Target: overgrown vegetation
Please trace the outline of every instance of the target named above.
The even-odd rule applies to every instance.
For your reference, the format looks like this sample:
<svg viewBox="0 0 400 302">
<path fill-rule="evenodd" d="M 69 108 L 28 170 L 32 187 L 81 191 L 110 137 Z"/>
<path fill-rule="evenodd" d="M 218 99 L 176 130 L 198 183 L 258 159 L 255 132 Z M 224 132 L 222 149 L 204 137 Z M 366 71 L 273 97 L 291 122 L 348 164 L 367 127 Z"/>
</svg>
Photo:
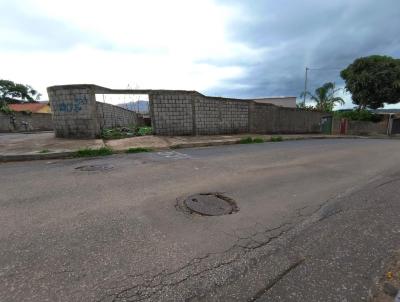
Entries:
<svg viewBox="0 0 400 302">
<path fill-rule="evenodd" d="M 12 114 L 14 111 L 10 108 L 9 107 L 7 104 L 4 104 L 0 106 L 0 112 L 7 114 Z"/>
<path fill-rule="evenodd" d="M 47 149 L 42 149 L 44 150 L 39 151 L 39 153 L 43 154 L 48 153 L 51 151 Z"/>
<path fill-rule="evenodd" d="M 243 138 L 238 141 L 239 144 L 246 144 L 259 143 L 263 143 L 264 141 L 264 139 L 259 137 L 254 138 L 250 137 L 245 137 L 247 138 Z"/>
<path fill-rule="evenodd" d="M 152 128 L 150 127 L 139 127 L 136 132 L 138 136 L 140 136 L 151 135 L 152 133 Z"/>
<path fill-rule="evenodd" d="M 120 139 L 137 136 L 141 136 L 150 135 L 152 134 L 152 128 L 150 127 L 134 127 L 130 126 L 132 127 L 120 127 L 109 129 L 103 129 L 101 134 L 101 138 L 106 139 L 104 140 Z"/>
<path fill-rule="evenodd" d="M 280 136 L 272 136 L 270 139 L 271 142 L 279 142 L 283 141 L 283 138 Z"/>
<path fill-rule="evenodd" d="M 382 117 L 379 115 L 371 112 L 367 110 L 352 110 L 350 111 L 336 111 L 334 112 L 334 116 L 338 118 L 346 118 L 352 120 L 361 121 L 365 121 L 378 122 L 382 120 Z"/>
<path fill-rule="evenodd" d="M 111 148 L 107 147 L 102 147 L 98 149 L 96 149 L 86 148 L 78 150 L 74 155 L 74 157 L 87 157 L 104 156 L 111 155 L 113 154 L 113 150 Z"/>
<path fill-rule="evenodd" d="M 149 152 L 154 151 L 150 148 L 137 147 L 135 148 L 128 148 L 130 149 L 126 150 L 126 153 L 138 153 Z"/>
</svg>

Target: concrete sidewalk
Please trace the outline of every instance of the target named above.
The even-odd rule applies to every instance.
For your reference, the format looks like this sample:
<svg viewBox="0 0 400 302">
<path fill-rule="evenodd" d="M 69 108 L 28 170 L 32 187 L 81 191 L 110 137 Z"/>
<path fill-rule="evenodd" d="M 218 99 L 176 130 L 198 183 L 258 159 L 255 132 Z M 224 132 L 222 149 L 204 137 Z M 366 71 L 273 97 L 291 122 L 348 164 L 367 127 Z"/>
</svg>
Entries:
<svg viewBox="0 0 400 302">
<path fill-rule="evenodd" d="M 120 153 L 124 152 L 130 148 L 146 148 L 156 150 L 201 147 L 235 144 L 245 137 L 261 138 L 266 141 L 270 141 L 272 137 L 280 137 L 284 140 L 317 139 L 332 138 L 358 138 L 354 136 L 327 135 L 317 134 L 270 135 L 247 134 L 229 135 L 201 136 L 175 136 L 171 137 L 163 136 L 142 136 L 123 139 L 104 141 L 101 139 L 65 139 L 55 138 L 53 132 L 41 132 L 37 133 L 0 133 L 0 161 L 13 161 L 43 159 L 65 158 L 73 156 L 76 151 L 87 148 L 94 149 L 98 149 L 102 147 L 110 147 L 115 153 Z"/>
</svg>

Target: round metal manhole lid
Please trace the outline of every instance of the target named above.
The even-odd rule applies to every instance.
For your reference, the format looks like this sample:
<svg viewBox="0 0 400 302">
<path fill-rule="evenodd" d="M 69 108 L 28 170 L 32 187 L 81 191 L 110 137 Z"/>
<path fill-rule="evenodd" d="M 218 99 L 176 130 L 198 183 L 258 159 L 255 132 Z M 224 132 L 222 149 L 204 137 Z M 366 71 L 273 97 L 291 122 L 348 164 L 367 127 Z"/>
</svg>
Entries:
<svg viewBox="0 0 400 302">
<path fill-rule="evenodd" d="M 190 211 L 201 215 L 210 216 L 218 216 L 230 214 L 238 211 L 235 201 L 219 193 L 202 193 L 190 196 L 184 200 L 185 205 Z"/>
<path fill-rule="evenodd" d="M 74 169 L 81 171 L 95 172 L 96 171 L 108 171 L 114 169 L 114 167 L 115 166 L 106 164 L 104 165 L 88 165 L 77 167 Z"/>
</svg>

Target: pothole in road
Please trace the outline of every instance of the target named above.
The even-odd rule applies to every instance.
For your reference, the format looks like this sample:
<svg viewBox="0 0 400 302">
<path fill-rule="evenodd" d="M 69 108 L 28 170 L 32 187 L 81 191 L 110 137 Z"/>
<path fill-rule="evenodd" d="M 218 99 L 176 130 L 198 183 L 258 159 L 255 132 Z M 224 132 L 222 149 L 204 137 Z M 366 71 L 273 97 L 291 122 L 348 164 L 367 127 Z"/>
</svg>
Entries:
<svg viewBox="0 0 400 302">
<path fill-rule="evenodd" d="M 221 193 L 202 193 L 198 194 L 192 195 L 183 200 L 183 204 L 187 210 L 188 210 L 192 213 L 194 213 L 205 216 L 219 216 L 226 215 L 238 212 L 239 208 L 234 200 L 226 196 Z"/>
<path fill-rule="evenodd" d="M 76 167 L 75 169 L 79 171 L 93 172 L 100 171 L 108 171 L 114 169 L 114 167 L 113 165 L 105 164 L 103 165 L 87 165 Z"/>
</svg>

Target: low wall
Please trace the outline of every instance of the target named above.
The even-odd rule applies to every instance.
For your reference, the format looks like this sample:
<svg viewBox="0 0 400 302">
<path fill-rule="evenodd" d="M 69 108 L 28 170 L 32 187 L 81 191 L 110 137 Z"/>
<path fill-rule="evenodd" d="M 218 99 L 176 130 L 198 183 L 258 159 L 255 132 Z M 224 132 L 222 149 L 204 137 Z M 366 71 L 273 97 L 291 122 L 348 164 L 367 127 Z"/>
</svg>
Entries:
<svg viewBox="0 0 400 302">
<path fill-rule="evenodd" d="M 307 111 L 294 108 L 286 108 L 273 105 L 260 103 L 249 100 L 244 100 L 223 98 L 207 97 L 195 92 L 178 93 L 169 94 L 164 93 L 151 95 L 150 104 L 154 133 L 160 135 L 202 135 L 248 133 L 317 133 L 321 132 L 320 122 L 322 117 L 327 115 L 326 113 Z"/>
<path fill-rule="evenodd" d="M 205 96 L 195 91 L 163 90 L 151 90 L 111 89 L 90 84 L 72 85 L 54 86 L 47 89 L 54 117 L 55 132 L 57 137 L 79 137 L 90 138 L 99 136 L 102 128 L 111 128 L 119 126 L 142 125 L 143 121 L 138 115 L 125 109 L 106 104 L 96 102 L 95 94 L 145 94 L 149 95 L 150 114 L 152 123 L 153 133 L 159 135 L 207 135 L 245 133 L 251 132 L 260 133 L 315 133 L 320 132 L 320 119 L 327 114 L 300 110 L 295 108 L 288 108 L 280 107 L 270 104 L 257 103 L 252 100 L 246 100 L 211 97 Z"/>
<path fill-rule="evenodd" d="M 111 105 L 106 103 L 96 102 L 98 119 L 100 128 L 102 129 L 119 127 L 130 126 L 135 126 L 143 123 L 143 121 L 138 114 L 132 111 L 116 106 Z"/>
<path fill-rule="evenodd" d="M 8 114 L 0 112 L 0 132 L 15 132 L 38 131 L 49 131 L 53 130 L 52 114 L 44 113 L 32 113 L 28 114 L 20 112 L 15 112 Z"/>
<path fill-rule="evenodd" d="M 283 134 L 300 133 L 321 133 L 321 128 L 320 123 L 322 117 L 329 115 L 330 114 L 319 112 L 309 111 L 293 108 L 278 107 L 271 104 L 266 104 L 252 103 L 250 106 L 250 127 L 249 131 L 252 133 L 279 133 Z"/>
<path fill-rule="evenodd" d="M 389 116 L 384 116 L 383 120 L 379 122 L 361 121 L 356 121 L 347 119 L 347 121 L 344 125 L 345 129 L 344 134 L 349 135 L 387 135 L 388 131 Z M 332 122 L 332 134 L 341 134 L 340 128 L 342 119 L 338 118 L 334 118 Z"/>
</svg>

